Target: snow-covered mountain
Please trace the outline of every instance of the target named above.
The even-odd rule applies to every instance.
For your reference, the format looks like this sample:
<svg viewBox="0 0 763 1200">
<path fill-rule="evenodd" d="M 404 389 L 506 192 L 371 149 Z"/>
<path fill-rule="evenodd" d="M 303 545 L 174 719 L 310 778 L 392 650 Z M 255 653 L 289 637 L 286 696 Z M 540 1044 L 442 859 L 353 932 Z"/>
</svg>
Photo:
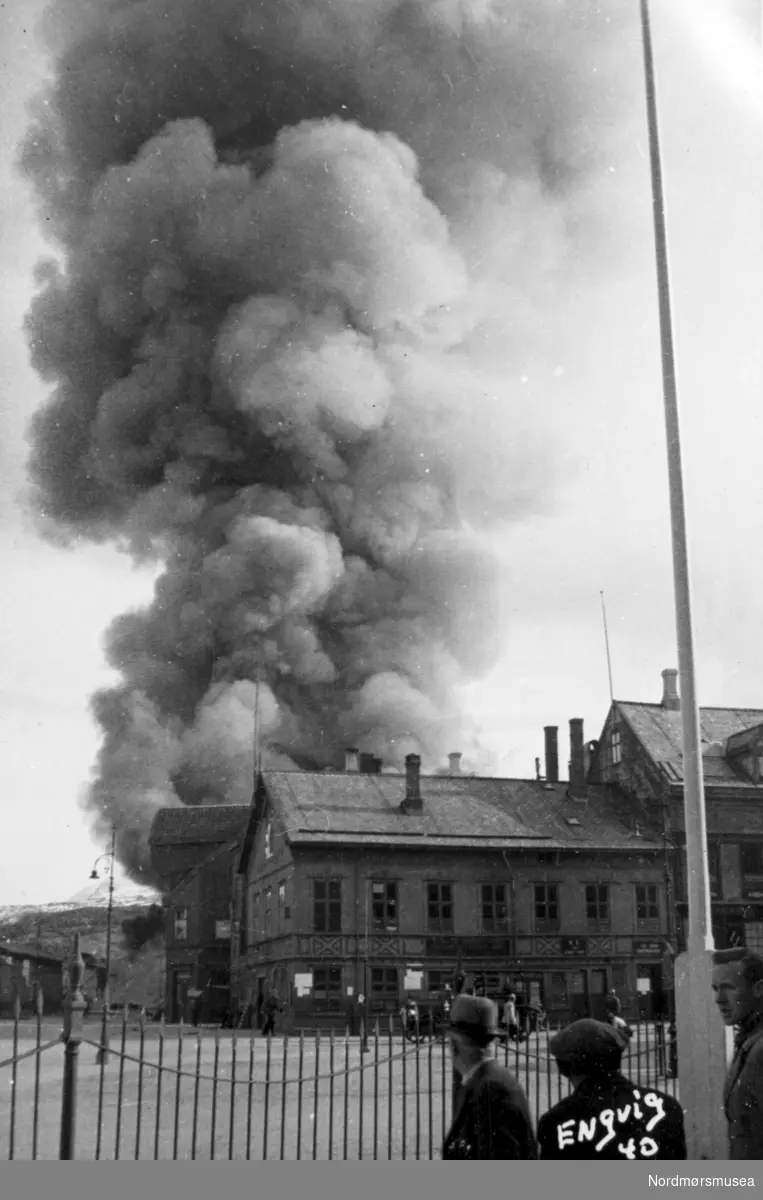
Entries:
<svg viewBox="0 0 763 1200">
<path fill-rule="evenodd" d="M 38 905 L 0 905 L 0 921 L 6 922 L 19 920 L 32 914 L 38 914 L 43 920 L 46 914 L 70 911 L 83 908 L 107 908 L 109 882 L 107 877 L 93 882 L 73 895 L 68 900 Z M 119 909 L 144 907 L 161 903 L 161 894 L 154 889 L 117 877 L 115 881 L 114 894 L 114 907 Z"/>
</svg>

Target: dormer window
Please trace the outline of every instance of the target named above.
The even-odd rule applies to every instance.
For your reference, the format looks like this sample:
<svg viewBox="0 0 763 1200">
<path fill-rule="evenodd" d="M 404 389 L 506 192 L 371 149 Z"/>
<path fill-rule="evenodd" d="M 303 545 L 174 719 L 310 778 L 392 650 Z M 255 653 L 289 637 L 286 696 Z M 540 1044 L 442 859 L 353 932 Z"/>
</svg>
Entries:
<svg viewBox="0 0 763 1200">
<path fill-rule="evenodd" d="M 264 856 L 266 859 L 270 859 L 273 853 L 272 848 L 272 822 L 268 822 L 265 829 L 264 840 Z"/>
</svg>

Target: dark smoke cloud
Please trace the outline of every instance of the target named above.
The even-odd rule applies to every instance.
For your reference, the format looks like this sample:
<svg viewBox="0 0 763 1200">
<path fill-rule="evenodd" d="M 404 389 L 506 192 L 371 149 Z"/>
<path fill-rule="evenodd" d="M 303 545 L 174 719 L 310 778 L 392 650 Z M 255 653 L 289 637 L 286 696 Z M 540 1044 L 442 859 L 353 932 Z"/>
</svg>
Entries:
<svg viewBox="0 0 763 1200">
<path fill-rule="evenodd" d="M 547 499 L 551 485 L 546 444 L 554 413 L 529 410 L 518 379 L 527 361 L 543 362 L 556 295 L 574 290 L 586 249 L 606 236 L 593 182 L 606 163 L 623 93 L 617 82 L 624 52 L 622 22 L 593 2 L 568 5 L 555 0 L 290 0 L 57 0 L 46 15 L 45 35 L 55 61 L 54 83 L 38 101 L 22 157 L 63 265 L 44 265 L 28 327 L 34 362 L 56 391 L 32 422 L 30 470 L 34 504 L 54 537 L 108 539 L 163 567 L 151 608 L 117 618 L 108 635 L 108 657 L 122 681 L 93 700 L 104 742 L 87 802 L 98 823 L 119 822 L 119 856 L 132 872 L 147 872 L 146 833 L 157 805 L 250 800 L 255 676 L 261 663 L 261 725 L 266 739 L 319 766 L 335 762 L 343 746 L 354 743 L 394 764 L 416 748 L 433 761 L 455 747 L 476 754 L 476 741 L 458 704 L 458 687 L 493 662 L 501 610 L 496 564 L 481 535 L 500 521 L 520 519 Z"/>
<path fill-rule="evenodd" d="M 153 904 L 144 912 L 122 921 L 123 944 L 126 951 L 132 956 L 136 955 L 143 947 L 150 943 L 156 943 L 163 938 L 164 930 L 164 913 L 161 905 Z"/>
</svg>

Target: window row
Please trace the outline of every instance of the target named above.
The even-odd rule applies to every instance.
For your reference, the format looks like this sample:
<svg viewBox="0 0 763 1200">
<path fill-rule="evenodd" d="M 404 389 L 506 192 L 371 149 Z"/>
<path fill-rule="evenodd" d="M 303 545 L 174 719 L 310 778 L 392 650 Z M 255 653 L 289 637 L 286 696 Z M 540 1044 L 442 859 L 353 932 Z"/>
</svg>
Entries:
<svg viewBox="0 0 763 1200">
<path fill-rule="evenodd" d="M 314 879 L 313 884 L 313 931 L 317 933 L 342 933 L 342 881 Z M 455 916 L 454 883 L 428 882 L 425 886 L 427 931 L 433 933 L 453 933 Z M 393 932 L 398 930 L 399 901 L 397 881 L 373 881 L 371 885 L 369 923 L 373 932 Z M 486 934 L 509 933 L 508 889 L 506 884 L 481 884 L 480 893 L 481 931 Z M 537 932 L 551 932 L 560 928 L 560 885 L 555 883 L 533 884 L 534 924 Z M 593 930 L 609 926 L 611 918 L 610 886 L 605 884 L 586 884 L 583 889 L 587 925 Z M 634 907 L 637 926 L 644 929 L 659 925 L 659 888 L 652 884 L 634 884 Z"/>
</svg>

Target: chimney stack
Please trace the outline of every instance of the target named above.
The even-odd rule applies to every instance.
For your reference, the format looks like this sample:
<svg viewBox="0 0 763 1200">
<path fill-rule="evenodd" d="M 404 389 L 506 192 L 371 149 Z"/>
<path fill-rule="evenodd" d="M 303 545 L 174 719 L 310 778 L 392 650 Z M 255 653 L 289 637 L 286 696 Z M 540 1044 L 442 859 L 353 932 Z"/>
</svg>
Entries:
<svg viewBox="0 0 763 1200">
<path fill-rule="evenodd" d="M 558 752 L 558 727 L 554 726 L 544 726 L 545 740 L 546 781 L 550 783 L 557 783 L 559 779 Z"/>
<path fill-rule="evenodd" d="M 420 788 L 420 768 L 421 760 L 418 754 L 408 754 L 405 759 L 406 785 L 405 798 L 402 806 L 405 811 L 419 811 L 422 807 Z"/>
<path fill-rule="evenodd" d="M 359 763 L 359 751 L 355 748 L 350 748 L 345 750 L 345 773 L 359 773 L 360 768 Z"/>
<path fill-rule="evenodd" d="M 662 671 L 663 687 L 663 694 L 661 704 L 664 709 L 674 711 L 680 710 L 680 700 L 677 689 L 677 685 L 678 671 L 674 669 L 667 669 Z"/>
<path fill-rule="evenodd" d="M 452 776 L 460 774 L 460 763 L 462 755 L 460 752 L 453 752 L 448 755 L 449 761 L 449 774 Z"/>
<path fill-rule="evenodd" d="M 586 774 L 584 740 L 584 724 L 583 719 L 575 718 L 569 720 L 570 738 L 570 761 L 569 782 L 572 787 L 584 787 L 586 782 Z"/>
</svg>

